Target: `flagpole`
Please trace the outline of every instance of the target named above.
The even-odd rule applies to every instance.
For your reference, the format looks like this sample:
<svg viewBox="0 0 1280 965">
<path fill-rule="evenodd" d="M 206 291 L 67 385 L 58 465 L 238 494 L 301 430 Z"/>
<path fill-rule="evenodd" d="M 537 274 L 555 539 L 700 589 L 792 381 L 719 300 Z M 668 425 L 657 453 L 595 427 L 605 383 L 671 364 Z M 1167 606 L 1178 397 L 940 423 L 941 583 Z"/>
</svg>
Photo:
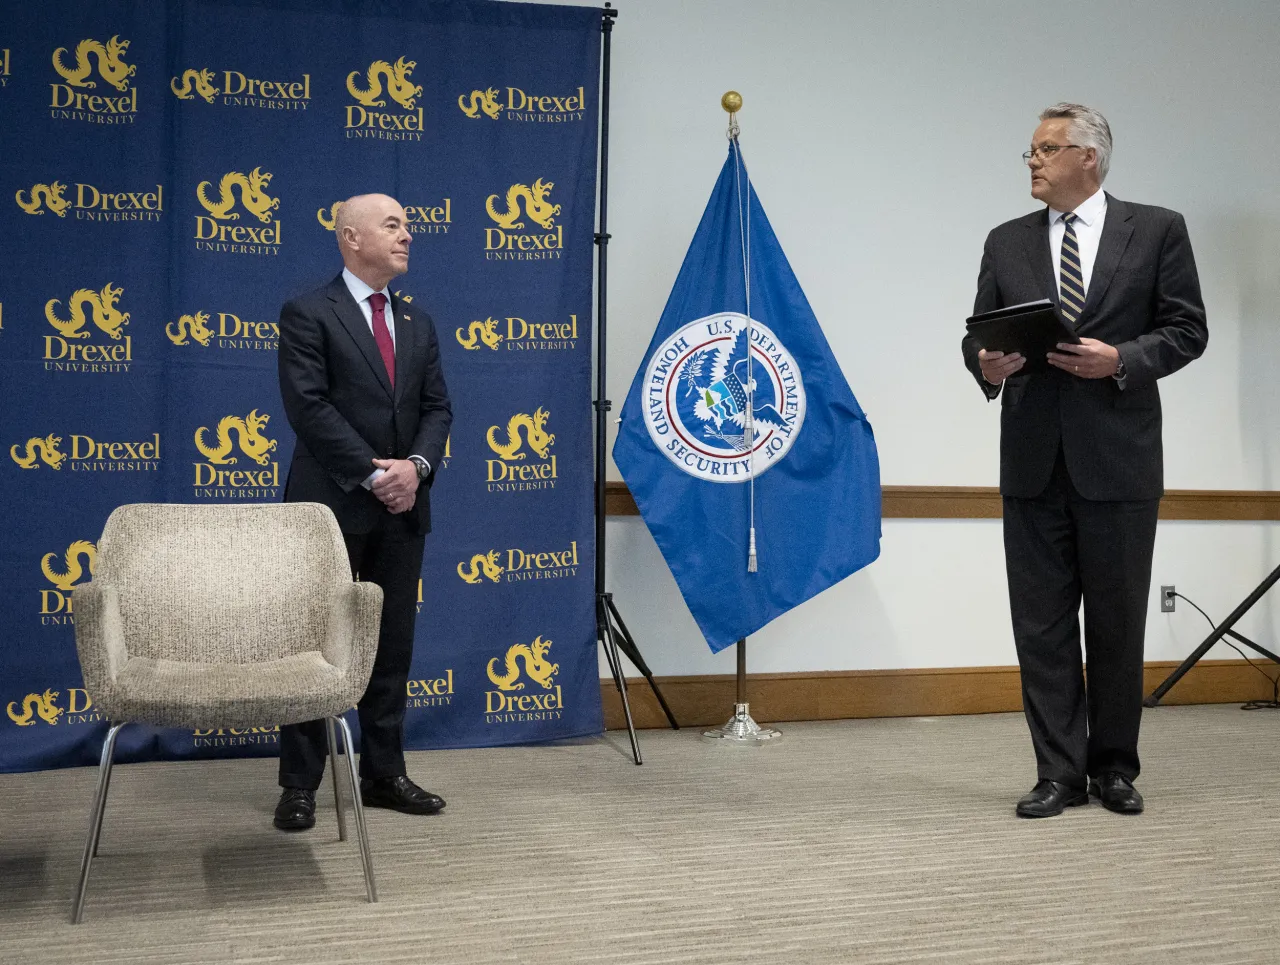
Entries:
<svg viewBox="0 0 1280 965">
<path fill-rule="evenodd" d="M 733 715 L 728 722 L 720 727 L 702 732 L 703 739 L 740 746 L 755 746 L 780 739 L 783 732 L 771 727 L 761 727 L 750 715 L 746 689 L 746 638 L 738 640 L 736 647 L 737 666 L 736 679 L 736 699 Z"/>
<path fill-rule="evenodd" d="M 759 726 L 750 715 L 746 687 L 746 637 L 736 642 L 736 699 L 733 715 L 724 726 L 703 732 L 703 739 L 740 746 L 755 746 L 781 738 L 782 734 L 778 729 Z M 752 322 L 750 304 L 750 182 L 748 176 L 746 190 L 746 207 L 744 211 L 741 189 L 738 196 L 748 334 L 747 348 L 748 370 L 750 374 L 752 352 L 750 332 Z M 736 149 L 740 130 L 736 116 L 743 103 L 741 95 L 732 89 L 721 97 L 721 106 L 729 115 L 728 137 L 735 149 L 735 171 L 737 176 L 745 168 Z M 744 443 L 750 450 L 754 443 L 753 422 L 753 383 L 749 373 L 744 424 Z M 748 573 L 757 573 L 757 552 L 754 519 L 754 462 L 750 480 L 752 508 L 752 524 L 749 531 Z"/>
</svg>

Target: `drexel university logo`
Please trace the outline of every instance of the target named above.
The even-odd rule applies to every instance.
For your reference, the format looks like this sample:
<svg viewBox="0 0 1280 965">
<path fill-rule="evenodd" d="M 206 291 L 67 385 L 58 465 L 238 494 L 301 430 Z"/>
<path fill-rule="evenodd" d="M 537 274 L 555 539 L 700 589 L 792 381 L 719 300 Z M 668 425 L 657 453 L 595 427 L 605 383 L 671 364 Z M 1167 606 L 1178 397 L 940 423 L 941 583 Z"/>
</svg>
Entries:
<svg viewBox="0 0 1280 965">
<path fill-rule="evenodd" d="M 59 218 L 65 218 L 68 210 L 74 210 L 76 220 L 99 221 L 159 221 L 164 211 L 163 186 L 157 183 L 154 191 L 105 191 L 94 185 L 81 182 L 76 184 L 74 200 L 65 196 L 67 184 L 56 180 L 50 183 L 35 183 L 27 193 L 20 189 L 14 195 L 19 208 L 31 215 L 43 215 L 46 208 Z"/>
<path fill-rule="evenodd" d="M 62 300 L 57 298 L 49 299 L 45 305 L 45 318 L 58 334 L 44 336 L 45 349 L 42 355 L 46 371 L 69 372 L 127 372 L 132 359 L 132 338 L 123 331 L 130 318 L 130 312 L 121 312 L 117 304 L 124 290 L 107 282 L 100 291 L 89 288 L 78 288 L 70 297 L 65 308 L 60 308 Z M 96 343 L 92 340 L 93 330 L 88 327 L 90 321 L 115 344 Z"/>
<path fill-rule="evenodd" d="M 232 414 L 225 416 L 217 423 L 215 439 L 207 438 L 208 426 L 196 427 L 193 438 L 195 447 L 206 461 L 193 463 L 195 495 L 197 499 L 274 499 L 279 491 L 279 462 L 271 455 L 276 451 L 278 443 L 264 433 L 271 416 L 254 408 L 244 417 Z M 241 462 L 238 453 L 262 468 L 254 469 Z"/>
<path fill-rule="evenodd" d="M 538 178 L 530 184 L 520 183 L 513 184 L 505 191 L 505 211 L 497 207 L 499 196 L 495 194 L 488 195 L 484 208 L 490 218 L 498 227 L 485 228 L 486 260 L 552 260 L 560 258 L 564 248 L 563 226 L 556 224 L 555 218 L 562 213 L 562 205 L 551 201 L 550 195 L 555 186 L 554 182 Z M 525 219 L 545 230 L 540 232 L 522 233 L 527 223 Z"/>
<path fill-rule="evenodd" d="M 52 65 L 64 83 L 51 83 L 50 113 L 54 119 L 68 119 L 100 124 L 128 124 L 134 122 L 137 112 L 137 87 L 130 85 L 130 80 L 136 73 L 138 67 L 125 62 L 130 42 L 115 35 L 105 42 L 90 38 L 82 40 L 76 46 L 73 63 L 66 47 L 58 47 L 52 54 Z M 119 94 L 108 94 L 105 87 L 99 88 L 95 75 Z"/>
<path fill-rule="evenodd" d="M 518 643 L 508 648 L 504 658 L 494 657 L 488 661 L 487 676 L 496 689 L 485 691 L 485 723 L 517 723 L 544 720 L 557 720 L 562 717 L 564 708 L 562 687 L 554 681 L 561 667 L 547 658 L 553 642 L 539 635 L 529 644 Z M 526 689 L 526 682 L 521 679 L 521 668 L 529 683 L 536 686 Z M 500 662 L 504 663 L 503 669 L 497 669 Z"/>
<path fill-rule="evenodd" d="M 805 416 L 805 393 L 802 377 L 793 357 L 768 327 L 739 313 L 725 312 L 695 320 L 678 329 L 658 347 L 647 363 L 644 390 L 645 425 L 654 444 L 682 471 L 710 482 L 745 482 L 753 473 L 758 476 L 784 457 L 797 440 Z M 746 415 L 750 395 L 754 431 L 751 446 L 746 443 Z"/>
<path fill-rule="evenodd" d="M 393 64 L 383 60 L 376 60 L 368 67 L 362 84 L 359 70 L 348 73 L 346 90 L 357 103 L 346 106 L 345 134 L 347 138 L 370 138 L 395 141 L 422 141 L 424 126 L 423 108 L 417 105 L 424 89 L 410 79 L 416 63 L 401 56 Z M 398 111 L 387 106 L 388 97 L 403 110 Z M 388 109 L 383 111 L 373 110 L 380 107 Z"/>
<path fill-rule="evenodd" d="M 221 177 L 216 198 L 212 192 L 212 181 L 200 181 L 196 191 L 197 199 L 208 214 L 196 216 L 195 250 L 255 255 L 278 255 L 282 241 L 282 222 L 272 215 L 280 207 L 281 199 L 268 193 L 273 174 L 256 167 L 247 174 L 237 171 L 228 172 Z M 237 200 L 244 212 L 261 222 L 261 228 L 246 223 L 228 224 L 223 222 L 240 222 L 242 213 L 236 210 Z"/>
</svg>

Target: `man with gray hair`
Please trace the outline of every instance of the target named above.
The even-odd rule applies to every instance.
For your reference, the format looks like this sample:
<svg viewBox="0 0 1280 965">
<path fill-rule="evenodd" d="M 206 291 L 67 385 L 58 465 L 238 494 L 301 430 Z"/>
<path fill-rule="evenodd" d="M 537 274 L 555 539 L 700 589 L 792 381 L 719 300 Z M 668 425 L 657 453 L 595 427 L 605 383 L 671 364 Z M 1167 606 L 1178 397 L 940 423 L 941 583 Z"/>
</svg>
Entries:
<svg viewBox="0 0 1280 965">
<path fill-rule="evenodd" d="M 1118 200 L 1100 189 L 1109 169 L 1112 141 L 1109 125 L 1099 111 L 1063 102 L 1043 111 L 1024 159 L 1030 171 L 1032 196 L 1047 207 L 992 229 L 986 241 L 978 279 L 975 314 L 1049 297 L 1080 343 L 1063 343 L 1024 373 L 1028 361 L 1019 355 L 981 350 L 970 335 L 963 338 L 963 358 L 988 401 L 1001 396 L 1000 485 L 1010 606 L 1026 715 L 1037 759 L 1038 783 L 1016 806 L 1020 817 L 1047 817 L 1088 802 L 1091 791 L 1111 811 L 1133 815 L 1145 806 L 1133 783 L 1139 772 L 1138 741 L 1142 702 L 1144 635 L 1158 507 L 1164 489 L 1159 380 L 1203 354 L 1209 333 L 1185 219 L 1173 210 Z M 1083 673 L 1079 616 L 1082 601 L 1087 689 Z"/>
<path fill-rule="evenodd" d="M 389 291 L 390 281 L 407 271 L 411 239 L 403 206 L 387 195 L 373 194 L 349 198 L 336 212 L 335 232 L 344 268 L 330 283 L 286 303 L 281 310 L 278 367 L 284 410 L 297 437 L 284 500 L 320 502 L 332 508 L 343 534 L 353 575 L 382 587 L 384 597 L 378 648 L 369 685 L 358 706 L 361 737 L 360 773 L 363 804 L 413 814 L 432 814 L 446 806 L 442 798 L 419 787 L 406 776 L 402 731 L 425 533 L 430 532 L 430 487 L 445 452 L 452 416 L 433 319 Z M 322 779 L 326 759 L 324 723 L 314 721 L 281 727 L 279 781 L 283 789 L 274 817 L 275 827 L 289 831 L 307 830 L 315 824 L 315 791 Z"/>
</svg>

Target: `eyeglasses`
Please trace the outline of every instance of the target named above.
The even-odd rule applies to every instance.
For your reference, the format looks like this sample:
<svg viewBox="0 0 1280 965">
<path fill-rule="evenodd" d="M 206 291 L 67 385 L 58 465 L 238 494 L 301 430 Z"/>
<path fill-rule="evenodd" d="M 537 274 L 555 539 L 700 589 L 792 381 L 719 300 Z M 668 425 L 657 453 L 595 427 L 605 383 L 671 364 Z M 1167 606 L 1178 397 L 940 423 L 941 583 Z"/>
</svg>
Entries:
<svg viewBox="0 0 1280 965">
<path fill-rule="evenodd" d="M 1086 149 L 1082 146 L 1073 144 L 1061 145 L 1046 144 L 1023 153 L 1021 156 L 1025 164 L 1030 164 L 1033 158 L 1038 158 L 1043 162 L 1047 161 L 1054 155 L 1061 150 L 1069 148 Z"/>
</svg>

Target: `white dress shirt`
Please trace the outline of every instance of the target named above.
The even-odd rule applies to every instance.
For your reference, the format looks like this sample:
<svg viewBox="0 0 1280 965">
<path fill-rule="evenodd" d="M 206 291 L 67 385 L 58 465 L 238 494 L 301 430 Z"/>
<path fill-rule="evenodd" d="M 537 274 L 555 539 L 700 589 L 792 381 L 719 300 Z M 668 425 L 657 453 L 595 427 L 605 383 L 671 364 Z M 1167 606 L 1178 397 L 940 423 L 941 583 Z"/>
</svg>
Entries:
<svg viewBox="0 0 1280 965">
<path fill-rule="evenodd" d="M 1073 224 L 1080 256 L 1081 275 L 1084 287 L 1083 293 L 1087 297 L 1093 269 L 1096 259 L 1107 211 L 1106 193 L 1100 188 L 1096 193 L 1075 208 L 1076 219 Z M 1061 293 L 1060 259 L 1065 227 L 1062 218 L 1067 212 L 1061 212 L 1051 207 L 1048 209 L 1049 219 L 1049 239 L 1056 280 Z"/>
<path fill-rule="evenodd" d="M 1076 219 L 1073 223 L 1079 254 L 1084 293 L 1087 298 L 1092 275 L 1106 218 L 1107 204 L 1105 192 L 1101 189 L 1075 208 Z M 1061 256 L 1062 242 L 1065 234 L 1064 213 L 1050 207 L 1048 210 L 1051 254 L 1055 270 L 1055 275 L 1061 298 Z M 1119 388 L 1124 389 L 1127 378 L 1124 374 L 1118 373 L 1113 376 Z"/>
<path fill-rule="evenodd" d="M 344 267 L 342 274 L 343 280 L 362 313 L 371 333 L 373 333 L 373 308 L 368 298 L 376 292 L 371 287 Z M 385 286 L 379 291 L 386 299 L 384 310 L 384 318 L 391 338 L 393 351 L 395 347 L 395 322 L 393 313 L 390 309 L 391 299 L 389 288 Z M 373 482 L 386 471 L 377 467 L 362 483 L 363 488 L 371 489 Z M 409 456 L 411 460 L 421 459 L 426 471 L 430 472 L 430 463 L 422 456 Z"/>
<path fill-rule="evenodd" d="M 373 332 L 372 307 L 368 299 L 376 291 L 344 267 L 342 274 L 343 280 L 362 313 L 371 333 Z M 384 317 L 391 337 L 393 350 L 395 346 L 395 323 L 392 311 L 384 310 Z M 379 291 L 386 299 L 386 308 L 390 309 L 391 297 L 387 286 Z"/>
</svg>

